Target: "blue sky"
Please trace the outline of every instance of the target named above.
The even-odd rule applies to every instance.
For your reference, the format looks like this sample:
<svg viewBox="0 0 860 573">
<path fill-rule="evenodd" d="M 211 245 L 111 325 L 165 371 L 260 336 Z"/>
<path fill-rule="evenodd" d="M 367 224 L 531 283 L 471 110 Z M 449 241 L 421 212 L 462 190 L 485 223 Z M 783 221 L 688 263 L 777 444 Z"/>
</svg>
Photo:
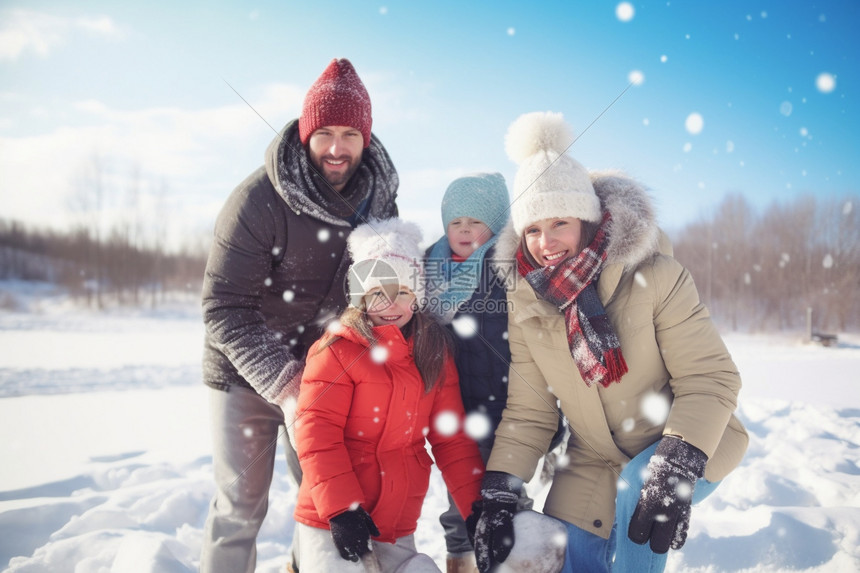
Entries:
<svg viewBox="0 0 860 573">
<path fill-rule="evenodd" d="M 429 240 L 440 233 L 439 200 L 450 180 L 471 171 L 501 171 L 511 186 L 516 166 L 503 152 L 506 127 L 523 112 L 560 111 L 580 136 L 569 152 L 590 169 L 622 169 L 651 187 L 661 224 L 671 231 L 711 211 L 727 193 L 743 193 L 758 209 L 809 192 L 821 197 L 857 196 L 860 185 L 860 39 L 860 1 L 597 2 L 339 1 L 133 3 L 32 1 L 0 1 L 0 216 L 63 228 L 81 216 L 80 191 L 93 181 L 92 166 L 97 163 L 102 176 L 105 219 L 122 216 L 131 189 L 138 189 L 137 209 L 154 211 L 161 196 L 162 223 L 174 239 L 206 235 L 227 193 L 258 165 L 275 130 L 298 114 L 305 91 L 333 57 L 349 57 L 367 86 L 374 105 L 374 131 L 387 147 L 401 175 L 400 214 L 421 223 Z M 701 116 L 701 130 L 686 128 L 691 113 Z"/>
</svg>

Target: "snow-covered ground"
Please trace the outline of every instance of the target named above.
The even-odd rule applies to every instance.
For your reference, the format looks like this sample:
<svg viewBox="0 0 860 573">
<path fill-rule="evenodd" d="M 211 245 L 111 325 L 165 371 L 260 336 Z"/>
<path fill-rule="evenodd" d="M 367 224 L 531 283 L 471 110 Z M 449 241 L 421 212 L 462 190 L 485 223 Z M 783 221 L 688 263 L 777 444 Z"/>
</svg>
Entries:
<svg viewBox="0 0 860 573">
<path fill-rule="evenodd" d="M 0 568 L 16 572 L 106 572 L 177 573 L 197 570 L 202 529 L 213 490 L 208 425 L 208 390 L 199 382 L 202 328 L 197 308 L 191 304 L 153 313 L 113 312 L 95 316 L 55 301 L 23 304 L 30 312 L 0 310 Z M 704 504 L 694 509 L 690 537 L 683 551 L 670 554 L 668 571 L 770 571 L 860 572 L 860 336 L 842 334 L 838 348 L 803 345 L 800 335 L 729 335 L 725 338 L 744 378 L 739 414 L 751 434 L 750 450 L 742 464 Z M 280 447 L 269 513 L 258 540 L 258 572 L 282 571 L 292 534 L 293 490 L 287 481 L 285 464 Z M 437 518 L 446 505 L 445 489 L 435 470 L 416 537 L 419 546 L 444 569 L 445 548 Z M 542 500 L 540 484 L 533 482 L 533 495 Z M 0 291 L 15 287 L 0 283 Z"/>
</svg>

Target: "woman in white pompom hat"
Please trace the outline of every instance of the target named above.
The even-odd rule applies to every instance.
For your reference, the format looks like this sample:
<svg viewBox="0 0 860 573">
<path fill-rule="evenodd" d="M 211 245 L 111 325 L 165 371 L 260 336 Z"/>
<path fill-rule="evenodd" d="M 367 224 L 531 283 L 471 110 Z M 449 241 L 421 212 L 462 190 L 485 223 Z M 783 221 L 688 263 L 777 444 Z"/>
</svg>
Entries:
<svg viewBox="0 0 860 573">
<path fill-rule="evenodd" d="M 513 230 L 499 238 L 497 250 L 518 262 L 516 281 L 508 291 L 511 362 L 507 403 L 482 485 L 483 512 L 476 526 L 476 556 L 482 572 L 506 560 L 514 534 L 515 492 L 532 477 L 538 461 L 556 430 L 558 417 L 564 414 L 571 428 L 566 465 L 557 467 L 543 512 L 560 520 L 568 530 L 563 571 L 660 572 L 665 566 L 668 548 L 679 549 L 685 542 L 692 504 L 707 496 L 742 460 L 749 438 L 734 412 L 741 383 L 737 369 L 701 301 L 689 272 L 672 257 L 670 245 L 656 224 L 649 196 L 641 184 L 618 172 L 591 173 L 566 153 L 574 138 L 560 113 L 538 112 L 523 115 L 510 126 L 506 139 L 507 154 L 520 165 L 513 186 L 511 211 Z"/>
</svg>

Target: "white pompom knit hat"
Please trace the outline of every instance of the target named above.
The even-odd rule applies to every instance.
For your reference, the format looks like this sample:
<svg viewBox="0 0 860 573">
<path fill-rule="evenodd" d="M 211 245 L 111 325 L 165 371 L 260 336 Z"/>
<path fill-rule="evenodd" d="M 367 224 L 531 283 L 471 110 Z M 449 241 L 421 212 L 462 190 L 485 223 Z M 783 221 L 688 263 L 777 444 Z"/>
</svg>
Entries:
<svg viewBox="0 0 860 573">
<path fill-rule="evenodd" d="M 571 217 L 596 223 L 602 219 L 600 202 L 594 191 L 588 171 L 581 164 L 565 153 L 574 139 L 570 128 L 561 113 L 545 112 L 533 112 L 522 115 L 511 124 L 506 135 L 505 146 L 508 156 L 519 165 L 513 185 L 511 212 L 512 223 L 517 234 L 521 235 L 527 226 L 544 219 Z"/>
<path fill-rule="evenodd" d="M 422 231 L 416 224 L 395 218 L 381 220 L 372 219 L 354 229 L 348 238 L 348 248 L 353 261 L 348 272 L 349 305 L 361 308 L 363 298 L 370 290 L 387 285 L 405 285 L 414 292 L 420 305 L 425 302 L 424 286 L 423 251 L 419 245 L 422 240 Z"/>
</svg>

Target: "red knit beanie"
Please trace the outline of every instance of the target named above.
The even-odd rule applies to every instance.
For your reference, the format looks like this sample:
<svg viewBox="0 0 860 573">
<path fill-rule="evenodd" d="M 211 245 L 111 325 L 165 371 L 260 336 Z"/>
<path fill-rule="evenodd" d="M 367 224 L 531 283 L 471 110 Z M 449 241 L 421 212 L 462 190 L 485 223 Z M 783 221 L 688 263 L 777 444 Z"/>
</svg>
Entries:
<svg viewBox="0 0 860 573">
<path fill-rule="evenodd" d="M 306 144 L 313 132 L 323 126 L 350 126 L 362 132 L 365 148 L 370 145 L 372 120 L 370 97 L 364 85 L 348 59 L 334 59 L 309 89 L 304 100 L 302 113 L 299 119 L 299 133 L 302 144 Z"/>
</svg>

